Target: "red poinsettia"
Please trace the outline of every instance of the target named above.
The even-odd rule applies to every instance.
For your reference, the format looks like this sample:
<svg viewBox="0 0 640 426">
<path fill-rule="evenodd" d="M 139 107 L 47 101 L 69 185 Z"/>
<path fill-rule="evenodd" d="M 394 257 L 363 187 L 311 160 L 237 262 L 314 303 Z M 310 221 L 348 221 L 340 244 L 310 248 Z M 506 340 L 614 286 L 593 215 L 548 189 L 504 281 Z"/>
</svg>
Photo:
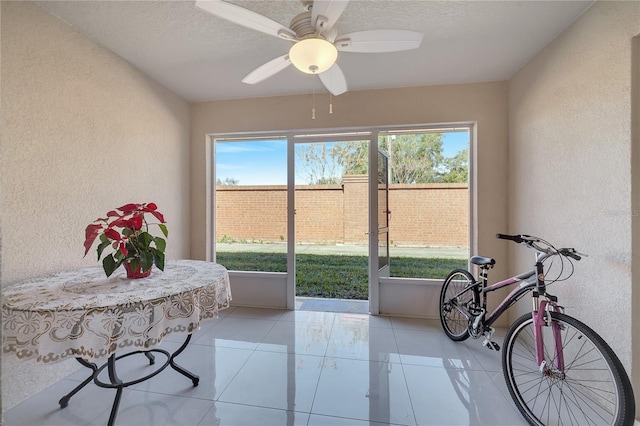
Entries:
<svg viewBox="0 0 640 426">
<path fill-rule="evenodd" d="M 148 232 L 150 225 L 157 225 L 166 239 L 168 231 L 163 214 L 158 211 L 155 203 L 134 204 L 130 203 L 108 212 L 105 218 L 99 218 L 85 228 L 85 257 L 97 238 L 100 242 L 97 248 L 98 261 L 107 247 L 111 247 L 114 251 L 104 257 L 102 262 L 104 270 L 108 278 L 122 263 L 129 263 L 133 270 L 140 268 L 142 272 L 147 272 L 154 265 L 163 271 L 165 255 L 166 240 L 160 237 L 155 237 Z M 151 214 L 158 222 L 148 223 L 144 214 Z"/>
</svg>

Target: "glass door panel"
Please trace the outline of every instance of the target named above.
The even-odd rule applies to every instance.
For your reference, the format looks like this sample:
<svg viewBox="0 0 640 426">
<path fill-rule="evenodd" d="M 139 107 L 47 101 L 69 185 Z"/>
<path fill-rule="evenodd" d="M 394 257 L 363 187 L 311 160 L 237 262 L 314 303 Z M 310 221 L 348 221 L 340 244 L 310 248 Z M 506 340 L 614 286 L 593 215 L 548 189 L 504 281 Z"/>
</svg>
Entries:
<svg viewBox="0 0 640 426">
<path fill-rule="evenodd" d="M 354 140 L 347 141 L 325 137 L 321 141 L 295 142 L 295 242 L 296 296 L 301 297 L 368 300 L 368 155 L 369 141 Z"/>
<path fill-rule="evenodd" d="M 389 264 L 389 216 L 390 214 L 388 198 L 389 190 L 389 179 L 388 156 L 383 152 L 378 150 L 377 182 L 378 200 L 377 212 L 378 216 L 378 262 L 379 276 L 388 276 Z"/>
<path fill-rule="evenodd" d="M 214 146 L 215 170 L 214 175 L 216 192 L 215 201 L 215 247 L 216 261 L 235 271 L 287 272 L 287 138 L 259 139 L 248 139 L 239 140 L 215 140 Z"/>
<path fill-rule="evenodd" d="M 390 277 L 444 279 L 450 270 L 466 266 L 469 253 L 469 163 L 468 158 L 470 133 L 469 128 L 451 129 L 403 130 L 380 132 L 378 142 L 381 149 L 388 153 L 390 188 L 388 202 L 393 214 L 389 223 L 389 253 L 391 258 Z"/>
</svg>

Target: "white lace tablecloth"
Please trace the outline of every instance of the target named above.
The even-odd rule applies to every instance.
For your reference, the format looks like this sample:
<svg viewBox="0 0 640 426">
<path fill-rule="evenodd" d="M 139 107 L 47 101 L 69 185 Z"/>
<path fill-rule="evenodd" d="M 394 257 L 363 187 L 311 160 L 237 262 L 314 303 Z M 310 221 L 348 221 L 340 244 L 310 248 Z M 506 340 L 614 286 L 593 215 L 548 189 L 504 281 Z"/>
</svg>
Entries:
<svg viewBox="0 0 640 426">
<path fill-rule="evenodd" d="M 167 261 L 164 272 L 154 268 L 150 277 L 141 279 L 127 279 L 123 267 L 107 279 L 102 267 L 92 267 L 34 278 L 7 287 L 2 293 L 2 353 L 14 353 L 20 359 L 34 359 L 42 363 L 53 363 L 77 357 L 92 361 L 107 357 L 121 349 L 142 350 L 154 347 L 170 334 L 189 334 L 198 329 L 202 319 L 217 317 L 219 310 L 229 306 L 231 294 L 227 270 L 222 266 L 211 262 L 188 260 Z"/>
</svg>

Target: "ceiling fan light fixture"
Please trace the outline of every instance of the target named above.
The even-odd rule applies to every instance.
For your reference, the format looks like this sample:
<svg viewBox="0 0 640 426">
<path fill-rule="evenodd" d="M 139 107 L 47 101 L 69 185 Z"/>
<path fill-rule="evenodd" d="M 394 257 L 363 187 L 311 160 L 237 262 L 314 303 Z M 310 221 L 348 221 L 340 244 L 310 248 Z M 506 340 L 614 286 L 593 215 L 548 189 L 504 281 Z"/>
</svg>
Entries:
<svg viewBox="0 0 640 426">
<path fill-rule="evenodd" d="M 289 58 L 295 67 L 301 71 L 308 74 L 319 74 L 331 68 L 337 60 L 338 52 L 336 48 L 332 43 L 320 38 L 309 38 L 300 41 L 293 45 L 289 52 Z"/>
</svg>

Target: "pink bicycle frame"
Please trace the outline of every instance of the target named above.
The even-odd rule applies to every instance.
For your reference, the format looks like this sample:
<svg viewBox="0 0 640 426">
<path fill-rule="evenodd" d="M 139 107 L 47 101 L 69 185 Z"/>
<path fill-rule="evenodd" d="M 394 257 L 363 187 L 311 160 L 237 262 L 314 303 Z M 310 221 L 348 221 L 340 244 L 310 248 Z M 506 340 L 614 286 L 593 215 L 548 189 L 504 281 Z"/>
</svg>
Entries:
<svg viewBox="0 0 640 426">
<path fill-rule="evenodd" d="M 542 327 L 547 326 L 544 316 L 548 304 L 548 300 L 542 300 L 537 311 L 533 311 L 532 313 L 534 328 L 534 332 L 536 351 L 536 362 L 538 366 L 542 366 L 544 359 L 544 345 L 542 331 Z M 551 321 L 554 344 L 555 366 L 560 372 L 564 372 L 565 364 L 564 366 L 563 348 L 561 332 L 559 324 L 555 321 Z M 555 304 L 552 304 L 553 310 L 556 312 L 560 311 Z M 548 368 L 545 364 L 544 369 Z"/>
</svg>

